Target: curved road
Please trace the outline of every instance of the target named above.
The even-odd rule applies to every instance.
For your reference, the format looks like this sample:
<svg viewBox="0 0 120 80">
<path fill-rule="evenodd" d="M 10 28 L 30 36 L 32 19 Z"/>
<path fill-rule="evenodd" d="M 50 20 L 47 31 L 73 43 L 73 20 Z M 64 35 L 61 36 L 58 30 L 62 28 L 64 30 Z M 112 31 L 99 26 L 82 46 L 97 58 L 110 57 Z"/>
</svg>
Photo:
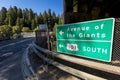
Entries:
<svg viewBox="0 0 120 80">
<path fill-rule="evenodd" d="M 34 39 L 34 37 L 29 38 L 31 37 L 27 38 L 21 38 L 12 40 L 8 40 L 0 42 L 0 80 L 23 80 L 23 76 L 21 70 L 21 63 L 22 55 L 27 47 L 31 44 Z"/>
</svg>

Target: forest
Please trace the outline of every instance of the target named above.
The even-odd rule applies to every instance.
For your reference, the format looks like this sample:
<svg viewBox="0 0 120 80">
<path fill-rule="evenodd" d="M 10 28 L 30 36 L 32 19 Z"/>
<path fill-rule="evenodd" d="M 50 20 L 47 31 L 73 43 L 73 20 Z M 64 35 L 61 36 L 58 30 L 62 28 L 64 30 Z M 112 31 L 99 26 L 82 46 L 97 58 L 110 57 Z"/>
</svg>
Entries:
<svg viewBox="0 0 120 80">
<path fill-rule="evenodd" d="M 31 9 L 24 8 L 26 9 L 17 8 L 16 6 L 12 6 L 14 7 L 10 7 L 7 11 L 7 8 L 3 7 L 1 8 L 0 13 L 0 40 L 10 39 L 12 38 L 16 38 L 20 36 L 18 35 L 22 32 L 34 31 L 37 30 L 39 25 L 42 24 L 47 24 L 49 29 L 52 31 L 53 31 L 54 26 L 59 24 L 59 25 L 63 23 L 62 19 L 62 15 L 55 15 L 57 14 L 53 11 L 52 13 L 51 9 L 48 9 L 46 12 L 46 10 L 42 13 L 40 12 L 39 14 L 35 12 L 30 8 Z"/>
</svg>

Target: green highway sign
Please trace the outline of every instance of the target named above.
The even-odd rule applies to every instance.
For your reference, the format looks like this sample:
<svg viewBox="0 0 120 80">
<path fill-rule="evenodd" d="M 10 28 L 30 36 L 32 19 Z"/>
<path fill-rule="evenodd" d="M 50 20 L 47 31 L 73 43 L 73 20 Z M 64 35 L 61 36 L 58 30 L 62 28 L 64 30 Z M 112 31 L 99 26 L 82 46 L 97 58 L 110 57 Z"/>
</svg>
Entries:
<svg viewBox="0 0 120 80">
<path fill-rule="evenodd" d="M 104 19 L 90 21 L 82 22 L 79 23 L 69 24 L 58 26 L 56 30 L 57 46 L 57 52 L 59 52 L 73 55 L 89 58 L 102 61 L 109 62 L 111 61 L 112 49 L 113 39 L 114 29 L 114 25 L 115 19 L 113 18 L 108 18 Z"/>
</svg>

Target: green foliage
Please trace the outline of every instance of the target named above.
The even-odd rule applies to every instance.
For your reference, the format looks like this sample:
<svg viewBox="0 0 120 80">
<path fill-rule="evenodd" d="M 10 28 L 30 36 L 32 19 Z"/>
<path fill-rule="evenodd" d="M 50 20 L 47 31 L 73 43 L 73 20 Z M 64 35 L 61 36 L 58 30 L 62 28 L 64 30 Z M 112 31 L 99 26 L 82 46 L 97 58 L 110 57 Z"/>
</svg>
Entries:
<svg viewBox="0 0 120 80">
<path fill-rule="evenodd" d="M 28 20 L 31 21 L 34 17 L 34 13 L 32 9 L 29 9 L 28 16 Z"/>
<path fill-rule="evenodd" d="M 58 23 L 59 25 L 63 24 L 63 20 L 60 16 L 59 19 Z"/>
<path fill-rule="evenodd" d="M 55 12 L 53 12 L 52 15 L 52 26 L 56 25 L 54 24 L 57 23 L 57 18 Z"/>
<path fill-rule="evenodd" d="M 10 7 L 7 13 L 8 23 L 8 25 L 12 26 L 16 25 L 17 14 L 15 10 L 13 9 L 15 8 Z"/>
<path fill-rule="evenodd" d="M 48 9 L 48 19 L 47 24 L 50 29 L 52 26 L 52 20 L 51 9 Z"/>
<path fill-rule="evenodd" d="M 31 26 L 32 30 L 34 30 L 36 26 L 35 21 L 33 18 Z"/>
<path fill-rule="evenodd" d="M 5 23 L 6 15 L 7 11 L 8 10 L 4 7 L 3 6 L 0 12 L 0 25 L 4 25 Z"/>
<path fill-rule="evenodd" d="M 44 11 L 43 15 L 44 23 L 47 24 L 48 19 L 48 15 L 46 11 Z"/>
<path fill-rule="evenodd" d="M 23 14 L 22 11 L 23 10 L 19 8 L 17 11 L 17 17 L 22 18 Z"/>
<path fill-rule="evenodd" d="M 58 25 L 56 22 L 53 29 L 53 35 L 55 38 L 56 34 L 56 29 Z"/>
<path fill-rule="evenodd" d="M 15 39 L 19 37 L 19 34 L 15 33 L 15 35 L 14 33 L 12 38 Z"/>
<path fill-rule="evenodd" d="M 12 31 L 13 35 L 12 38 L 15 39 L 19 37 L 21 32 L 21 28 L 18 26 L 14 26 L 12 27 Z"/>
<path fill-rule="evenodd" d="M 38 26 L 39 24 L 39 18 L 37 14 L 36 14 L 34 19 L 35 21 L 35 25 Z"/>
<path fill-rule="evenodd" d="M 22 32 L 30 32 L 30 29 L 27 27 L 23 27 L 22 30 Z"/>
<path fill-rule="evenodd" d="M 39 24 L 44 24 L 44 19 L 42 14 L 40 12 L 39 17 L 38 25 Z"/>
<path fill-rule="evenodd" d="M 38 26 L 33 30 L 34 32 L 38 30 Z"/>
<path fill-rule="evenodd" d="M 18 34 L 22 31 L 21 30 L 19 26 L 13 26 L 12 29 L 13 34 L 16 34 L 14 33 Z"/>
<path fill-rule="evenodd" d="M 0 40 L 10 39 L 12 36 L 12 27 L 5 25 L 1 26 L 0 27 Z"/>
<path fill-rule="evenodd" d="M 20 18 L 18 16 L 16 23 L 17 26 L 20 26 Z"/>
<path fill-rule="evenodd" d="M 48 11 L 45 10 L 43 14 L 41 12 L 39 15 L 32 10 L 33 9 L 29 9 L 25 8 L 25 9 L 18 8 L 15 6 L 11 7 L 8 10 L 4 7 L 1 8 L 0 13 L 0 41 L 1 39 L 3 40 L 13 38 L 17 38 L 21 32 L 21 31 L 25 32 L 34 31 L 38 30 L 38 27 L 36 27 L 40 25 L 38 24 L 47 24 L 50 30 L 52 30 L 54 26 L 55 22 L 57 25 L 58 23 L 61 24 L 61 19 L 62 19 L 61 17 L 59 21 L 59 17 L 61 16 L 56 16 L 55 12 L 52 12 L 51 9 L 48 9 Z"/>
</svg>

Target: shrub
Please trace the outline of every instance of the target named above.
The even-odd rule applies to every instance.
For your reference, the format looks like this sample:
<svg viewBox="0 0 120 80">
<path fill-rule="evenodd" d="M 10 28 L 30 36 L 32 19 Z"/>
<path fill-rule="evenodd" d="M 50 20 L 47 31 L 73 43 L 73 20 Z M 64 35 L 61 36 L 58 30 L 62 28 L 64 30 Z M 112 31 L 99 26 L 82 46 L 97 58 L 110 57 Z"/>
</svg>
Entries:
<svg viewBox="0 0 120 80">
<path fill-rule="evenodd" d="M 12 27 L 11 27 L 7 25 L 2 25 L 4 26 L 0 26 L 0 39 L 5 40 L 6 39 L 10 39 L 13 33 L 12 32 Z"/>
<path fill-rule="evenodd" d="M 21 31 L 19 26 L 14 26 L 12 27 L 12 31 L 15 35 L 15 33 L 19 34 Z"/>
<path fill-rule="evenodd" d="M 12 35 L 14 36 L 11 38 L 15 39 L 19 37 L 20 36 L 16 33 Z"/>
<path fill-rule="evenodd" d="M 38 26 L 33 30 L 34 32 L 38 30 Z"/>
</svg>

